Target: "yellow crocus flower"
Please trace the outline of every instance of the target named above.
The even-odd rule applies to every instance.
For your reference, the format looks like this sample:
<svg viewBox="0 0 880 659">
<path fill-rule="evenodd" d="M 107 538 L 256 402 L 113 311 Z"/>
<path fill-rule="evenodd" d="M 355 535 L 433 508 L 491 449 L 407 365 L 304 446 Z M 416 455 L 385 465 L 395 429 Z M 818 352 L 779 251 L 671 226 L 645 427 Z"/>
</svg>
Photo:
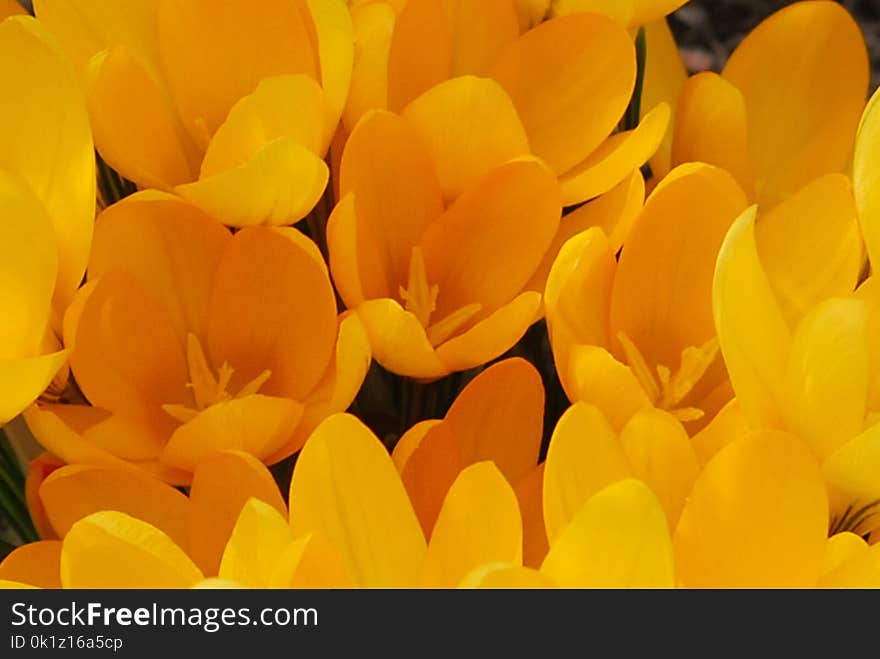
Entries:
<svg viewBox="0 0 880 659">
<path fill-rule="evenodd" d="M 708 162 L 731 171 L 748 195 L 763 206 L 778 203 L 810 182 L 826 174 L 848 171 L 856 130 L 868 88 L 869 66 L 865 43 L 857 24 L 839 3 L 824 1 L 796 2 L 769 17 L 741 42 L 730 58 L 722 74 L 702 73 L 689 79 L 682 90 L 675 121 L 672 156 L 674 164 L 692 161 Z"/>
<path fill-rule="evenodd" d="M 219 3 L 213 1 L 143 0 L 103 3 L 62 0 L 41 0 L 35 3 L 37 16 L 56 35 L 83 73 L 96 145 L 103 158 L 120 173 L 139 185 L 176 193 L 231 226 L 292 224 L 307 215 L 322 196 L 330 173 L 323 160 L 346 101 L 351 73 L 353 46 L 350 12 L 342 0 L 269 0 L 256 8 L 247 0 Z"/>
<path fill-rule="evenodd" d="M 583 12 L 589 12 L 607 15 L 629 28 L 641 26 L 663 18 L 688 2 L 688 0 L 545 0 L 544 4 L 548 5 L 550 16 L 557 16 Z"/>
<path fill-rule="evenodd" d="M 822 255 L 799 266 L 796 279 L 804 292 L 817 293 L 814 304 L 802 313 L 790 314 L 779 300 L 756 237 L 761 223 L 773 218 L 757 218 L 753 207 L 735 221 L 719 254 L 713 289 L 715 321 L 720 345 L 741 414 L 751 428 L 771 428 L 788 431 L 806 443 L 822 467 L 831 504 L 831 528 L 836 531 L 870 531 L 878 525 L 877 502 L 880 498 L 876 475 L 880 472 L 877 448 L 878 444 L 876 366 L 873 347 L 877 309 L 876 283 L 871 278 L 852 294 L 859 273 L 850 267 L 838 268 L 853 258 L 828 258 L 827 244 L 809 246 L 811 250 L 822 249 Z M 815 225 L 834 220 L 832 215 L 803 213 L 799 219 L 807 235 L 816 235 Z"/>
<path fill-rule="evenodd" d="M 0 332 L 0 425 L 7 422 L 35 400 L 59 374 L 58 390 L 63 388 L 66 372 L 59 373 L 68 358 L 59 341 L 62 316 L 82 278 L 87 261 L 94 220 L 95 196 L 95 169 L 94 154 L 85 105 L 73 71 L 49 33 L 31 17 L 13 16 L 0 23 L 0 80 L 5 88 L 0 103 L 0 252 L 0 314 L 4 318 Z"/>
<path fill-rule="evenodd" d="M 219 449 L 241 449 L 270 464 L 297 452 L 310 431 L 327 415 L 345 409 L 356 395 L 370 362 L 369 346 L 357 316 L 338 314 L 328 272 L 315 244 L 293 228 L 250 227 L 233 235 L 219 223 L 176 197 L 154 191 L 142 191 L 110 207 L 98 218 L 87 283 L 65 319 L 65 344 L 71 348 L 71 369 L 90 406 L 48 405 L 28 410 L 25 418 L 40 443 L 70 464 L 131 462 L 174 482 L 187 482 L 199 461 Z"/>
<path fill-rule="evenodd" d="M 747 205 L 746 196 L 728 173 L 707 165 L 693 164 L 679 167 L 658 185 L 643 207 L 633 206 L 628 237 L 617 261 L 621 236 L 609 241 L 599 225 L 575 236 L 565 244 L 552 268 L 545 293 L 545 306 L 551 343 L 560 380 L 570 400 L 591 402 L 602 410 L 616 431 L 620 431 L 635 412 L 651 405 L 672 413 L 694 430 L 707 423 L 731 396 L 723 364 L 718 356 L 711 306 L 712 275 L 719 248 L 731 223 Z"/>
</svg>

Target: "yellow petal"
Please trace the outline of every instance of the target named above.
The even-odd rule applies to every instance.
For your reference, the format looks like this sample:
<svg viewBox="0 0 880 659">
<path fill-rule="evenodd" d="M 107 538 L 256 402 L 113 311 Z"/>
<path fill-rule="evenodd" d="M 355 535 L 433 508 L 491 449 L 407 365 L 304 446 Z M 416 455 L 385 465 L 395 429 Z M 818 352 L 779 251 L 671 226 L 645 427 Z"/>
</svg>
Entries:
<svg viewBox="0 0 880 659">
<path fill-rule="evenodd" d="M 307 0 L 308 9 L 313 22 L 317 42 L 318 68 L 321 84 L 327 100 L 326 117 L 323 144 L 329 145 L 346 103 L 351 83 L 354 54 L 354 34 L 351 15 L 344 0 Z"/>
<path fill-rule="evenodd" d="M 240 514 L 223 553 L 218 574 L 219 578 L 231 581 L 252 588 L 263 588 L 281 585 L 272 582 L 273 573 L 286 548 L 292 543 L 293 539 L 287 520 L 273 507 L 255 498 L 251 498 L 247 501 Z"/>
<path fill-rule="evenodd" d="M 676 116 L 681 90 L 687 79 L 688 75 L 677 44 L 665 18 L 661 18 L 645 25 L 646 48 L 650 55 L 646 58 L 644 79 L 641 100 L 641 118 L 660 103 L 669 104 L 673 117 Z M 661 180 L 672 168 L 673 126 L 669 125 L 659 148 L 650 161 L 652 175 L 655 180 Z"/>
<path fill-rule="evenodd" d="M 528 289 L 544 290 L 551 269 L 563 246 L 568 240 L 592 227 L 600 227 L 608 238 L 612 252 L 617 253 L 624 242 L 643 205 L 645 197 L 645 181 L 639 169 L 634 169 L 630 175 L 625 178 L 610 191 L 564 215 L 551 245 L 529 284 Z"/>
<path fill-rule="evenodd" d="M 0 564 L 0 582 L 15 582 L 26 583 L 41 588 L 60 588 L 60 562 L 62 543 L 56 540 L 44 540 L 19 546 L 7 555 Z"/>
<path fill-rule="evenodd" d="M 450 488 L 436 522 L 425 557 L 421 582 L 424 587 L 454 587 L 475 568 L 485 563 L 502 562 L 518 565 L 522 560 L 522 523 L 516 496 L 505 478 L 491 462 L 481 462 L 464 469 Z M 476 501 L 480 502 L 480 506 L 473 506 Z"/>
<path fill-rule="evenodd" d="M 39 355 L 39 351 L 50 320 L 51 303 L 56 281 L 58 259 L 52 222 L 41 202 L 32 192 L 25 181 L 8 172 L 0 170 L 0 203 L 3 209 L 3 220 L 0 224 L 0 276 L 3 282 L 3 294 L 0 298 L 0 313 L 4 319 L 0 329 L 0 361 Z"/>
<path fill-rule="evenodd" d="M 780 406 L 784 382 L 785 364 L 791 340 L 790 333 L 758 256 L 754 226 L 756 209 L 752 208 L 742 214 L 733 224 L 718 255 L 712 294 L 715 324 L 722 354 L 734 389 L 744 414 L 755 427 L 781 427 L 782 422 Z"/>
<path fill-rule="evenodd" d="M 758 251 L 764 269 L 785 316 L 792 326 L 810 309 L 827 298 L 848 295 L 854 291 L 863 265 L 863 249 L 851 185 L 845 175 L 833 174 L 813 181 L 786 200 L 759 215 L 755 228 Z"/>
<path fill-rule="evenodd" d="M 618 133 L 608 138 L 593 151 L 585 160 L 566 172 L 560 179 L 560 187 L 563 205 L 568 206 L 574 205 L 606 193 L 611 190 L 622 181 L 634 170 L 642 166 L 658 149 L 666 133 L 670 115 L 670 110 L 668 104 L 662 103 L 650 111 L 641 121 L 635 129 Z"/>
<path fill-rule="evenodd" d="M 190 331 L 203 340 L 213 277 L 220 259 L 231 238 L 229 232 L 210 217 L 179 199 L 170 195 L 153 198 L 142 192 L 128 197 L 105 210 L 97 220 L 89 267 L 89 279 L 94 281 L 113 269 L 122 268 L 132 275 L 153 294 L 167 313 L 182 344 Z M 67 331 L 66 339 L 73 339 L 73 332 Z M 65 324 L 75 321 L 65 318 Z"/>
<path fill-rule="evenodd" d="M 434 427 L 444 421 L 440 419 L 427 419 L 417 423 L 404 432 L 404 433 L 396 443 L 392 452 L 392 459 L 399 473 L 402 475 L 411 456 L 416 451 L 427 434 Z"/>
<path fill-rule="evenodd" d="M 172 95 L 187 127 L 197 144 L 204 148 L 235 102 L 252 91 L 260 80 L 273 75 L 303 73 L 317 80 L 320 67 L 314 41 L 314 27 L 308 19 L 308 11 L 303 2 L 286 2 L 282 0 L 269 0 L 256 12 L 246 4 L 235 3 L 219 5 L 211 0 L 162 0 L 158 12 L 159 51 L 163 70 L 166 74 Z"/>
<path fill-rule="evenodd" d="M 508 92 L 525 127 L 532 152 L 546 161 L 555 174 L 562 174 L 587 158 L 613 131 L 629 103 L 636 77 L 636 64 L 632 40 L 621 26 L 606 18 L 595 14 L 579 14 L 548 21 L 529 31 L 503 51 L 492 74 Z"/>
<path fill-rule="evenodd" d="M 552 548 L 587 500 L 607 485 L 629 477 L 631 472 L 627 459 L 611 427 L 598 409 L 586 403 L 575 403 L 560 419 L 552 435 L 545 465 L 543 496 L 544 517 L 548 539 Z"/>
<path fill-rule="evenodd" d="M 160 481 L 133 470 L 114 469 L 109 467 L 67 466 L 55 471 L 45 479 L 39 490 L 39 495 L 45 507 L 49 520 L 60 538 L 64 538 L 74 523 L 95 512 L 112 510 L 127 514 L 152 525 L 162 531 L 181 547 L 185 547 L 187 542 L 187 498 L 176 489 Z"/>
<path fill-rule="evenodd" d="M 254 498 L 270 505 L 282 515 L 286 514 L 287 509 L 277 485 L 266 467 L 250 455 L 238 452 L 225 452 L 216 454 L 200 463 L 193 476 L 189 500 L 189 539 L 190 555 L 206 575 L 217 575 L 222 553 L 243 507 L 249 499 Z"/>
<path fill-rule="evenodd" d="M 354 34 L 354 61 L 351 76 L 351 85 L 343 117 L 343 127 L 350 133 L 362 117 L 372 110 L 388 109 L 388 76 L 389 54 L 396 18 L 396 14 L 391 6 L 381 1 L 352 8 L 351 15 Z"/>
<path fill-rule="evenodd" d="M 458 586 L 462 588 L 516 589 L 533 588 L 543 589 L 555 587 L 553 581 L 548 577 L 535 569 L 502 563 L 493 563 L 488 565 L 478 567 L 463 579 Z"/>
<path fill-rule="evenodd" d="M 215 274 L 207 325 L 207 349 L 217 369 L 226 361 L 234 370 L 229 391 L 237 391 L 269 369 L 272 374 L 260 390 L 263 394 L 303 401 L 321 381 L 334 355 L 337 324 L 335 298 L 326 268 L 313 243 L 295 229 L 271 229 L 256 227 L 239 231 L 228 245 Z"/>
<path fill-rule="evenodd" d="M 692 438 L 693 446 L 701 465 L 704 465 L 725 446 L 748 433 L 750 429 L 748 422 L 745 417 L 738 399 L 734 398 L 727 403 L 714 417 L 711 422 Z"/>
<path fill-rule="evenodd" d="M 159 458 L 165 464 L 187 471 L 193 471 L 199 463 L 214 453 L 227 450 L 243 451 L 263 461 L 275 453 L 292 435 L 303 414 L 303 405 L 289 399 L 254 394 L 212 405 L 174 431 Z"/>
<path fill-rule="evenodd" d="M 0 3 L 0 21 L 10 16 L 25 14 L 26 12 L 18 0 L 3 0 Z"/>
<path fill-rule="evenodd" d="M 754 179 L 748 146 L 748 121 L 745 100 L 740 90 L 724 78 L 712 72 L 702 72 L 688 79 L 682 87 L 674 126 L 674 136 L 672 146 L 672 162 L 676 165 L 687 162 L 703 162 L 725 169 L 734 176 L 742 188 L 750 195 L 754 194 Z"/>
<path fill-rule="evenodd" d="M 194 180 L 197 173 L 194 150 L 167 96 L 143 66 L 123 47 L 117 46 L 99 53 L 90 61 L 86 74 L 89 109 L 96 145 L 105 161 L 124 177 L 142 186 L 165 189 Z"/>
<path fill-rule="evenodd" d="M 869 381 L 868 364 L 867 309 L 862 301 L 836 298 L 817 305 L 799 324 L 793 338 L 787 366 L 784 415 L 789 429 L 807 442 L 821 461 L 861 431 L 865 416 Z"/>
<path fill-rule="evenodd" d="M 639 480 L 626 479 L 604 488 L 583 504 L 556 542 L 552 543 L 550 551 L 540 571 L 564 588 L 672 588 L 674 583 L 672 543 L 663 509 L 648 487 Z"/>
<path fill-rule="evenodd" d="M 440 287 L 434 317 L 443 318 L 466 305 L 476 303 L 481 304 L 481 316 L 485 317 L 514 298 L 525 286 L 540 263 L 556 232 L 561 214 L 556 181 L 550 172 L 538 161 L 528 159 L 515 161 L 494 169 L 457 200 L 445 214 L 428 227 L 421 241 L 429 280 Z"/>
<path fill-rule="evenodd" d="M 19 359 L 0 359 L 0 423 L 7 423 L 33 403 L 48 386 L 67 361 L 69 351 L 64 350 L 36 357 Z"/>
<path fill-rule="evenodd" d="M 698 460 L 690 439 L 679 421 L 670 414 L 657 409 L 645 409 L 635 414 L 621 431 L 619 441 L 631 467 L 632 474 L 648 485 L 664 509 L 670 528 L 674 529 L 685 501 L 700 471 Z"/>
<path fill-rule="evenodd" d="M 880 546 L 875 545 L 870 547 L 862 538 L 852 533 L 840 533 L 828 538 L 823 573 L 818 585 L 825 588 L 880 588 Z"/>
<path fill-rule="evenodd" d="M 727 63 L 723 75 L 742 92 L 747 110 L 749 143 L 759 201 L 775 203 L 822 174 L 846 171 L 852 151 L 854 139 L 868 84 L 869 70 L 865 44 L 857 23 L 845 9 L 836 3 L 795 3 L 776 13 L 761 24 L 740 44 Z"/>
<path fill-rule="evenodd" d="M 828 523 L 828 504 L 818 464 L 801 441 L 792 436 L 772 431 L 759 431 L 729 444 L 708 463 L 697 480 L 683 510 L 674 538 L 677 577 L 685 587 L 813 587 L 820 572 Z"/>
<path fill-rule="evenodd" d="M 877 513 L 876 503 L 880 498 L 880 487 L 876 476 L 880 467 L 880 424 L 875 423 L 828 456 L 823 465 L 823 470 L 832 502 L 833 512 L 838 513 L 846 506 L 852 504 L 854 509 L 865 506 L 873 506 L 868 510 L 873 510 L 872 516 Z"/>
<path fill-rule="evenodd" d="M 437 356 L 427 337 L 425 330 L 414 314 L 404 310 L 397 301 L 389 299 L 378 299 L 365 302 L 357 308 L 357 313 L 369 337 L 373 355 L 377 362 L 394 373 L 422 379 L 434 379 L 447 375 L 449 371 Z"/>
<path fill-rule="evenodd" d="M 296 536 L 312 531 L 321 531 L 341 551 L 356 585 L 368 587 L 399 587 L 415 584 L 425 551 L 425 540 L 396 470 L 384 447 L 360 421 L 349 415 L 340 414 L 330 417 L 317 428 L 300 453 L 291 483 L 290 510 L 291 528 Z"/>
<path fill-rule="evenodd" d="M 656 20 L 674 11 L 687 2 L 687 0 L 615 0 L 611 3 L 607 0 L 552 0 L 551 15 L 562 15 L 581 12 L 593 12 L 608 15 L 627 27 L 633 27 Z"/>
<path fill-rule="evenodd" d="M 64 309 L 81 281 L 86 266 L 92 233 L 96 194 L 96 180 L 94 154 L 85 100 L 71 66 L 44 27 L 31 17 L 11 17 L 0 25 L 0 77 L 4 90 L 0 108 L 0 144 L 5 145 L 0 154 L 0 169 L 10 170 L 25 180 L 43 204 L 54 225 L 58 259 L 57 284 L 54 300 L 59 311 Z M 21 61 L 28 62 L 27 68 L 20 65 Z"/>
<path fill-rule="evenodd" d="M 637 411 L 652 406 L 651 401 L 630 367 L 617 360 L 606 350 L 598 346 L 584 345 L 574 347 L 569 357 L 567 381 L 571 399 L 594 405 L 604 413 L 610 423 L 617 431 L 621 430 Z"/>
<path fill-rule="evenodd" d="M 875 92 L 864 110 L 856 140 L 853 167 L 853 177 L 854 193 L 864 238 L 872 263 L 880 263 L 880 191 L 880 167 L 876 166 L 878 149 L 880 149 L 880 94 Z"/>
<path fill-rule="evenodd" d="M 653 191 L 632 229 L 620 257 L 612 293 L 610 316 L 611 335 L 616 337 L 620 330 L 636 345 L 650 367 L 660 364 L 673 369 L 680 363 L 682 349 L 692 346 L 701 346 L 716 334 L 712 314 L 712 276 L 719 249 L 732 222 L 746 208 L 746 200 L 740 188 L 729 174 L 717 168 L 704 165 L 670 174 L 665 183 Z"/>
<path fill-rule="evenodd" d="M 61 554 L 61 582 L 65 588 L 189 588 L 203 579 L 203 575 L 182 550 L 164 533 L 147 523 L 115 511 L 95 512 L 74 524 L 65 538 Z"/>
<path fill-rule="evenodd" d="M 449 340 L 437 347 L 436 354 L 449 371 L 463 371 L 489 362 L 501 356 L 521 339 L 527 330 L 539 317 L 541 302 L 541 295 L 534 291 L 527 291 L 518 295 L 510 302 L 504 305 L 488 317 L 480 321 L 463 333 Z"/>
<path fill-rule="evenodd" d="M 455 199 L 496 167 L 510 160 L 529 154 L 529 142 L 516 110 L 505 90 L 493 80 L 471 76 L 462 76 L 438 84 L 414 100 L 403 109 L 402 116 L 413 126 L 432 158 L 443 194 L 447 202 Z"/>
<path fill-rule="evenodd" d="M 288 586 L 295 589 L 332 588 L 353 588 L 353 582 L 347 570 L 343 557 L 337 548 L 319 531 L 298 539 L 287 548 L 285 559 L 288 565 L 282 565 L 274 577 L 276 583 L 282 583 L 287 576 Z"/>
<path fill-rule="evenodd" d="M 276 225 L 292 225 L 307 215 L 322 196 L 329 177 L 328 167 L 319 157 L 289 137 L 281 137 L 267 143 L 253 154 L 252 158 L 234 168 L 203 178 L 196 182 L 177 186 L 174 191 L 185 199 L 228 225 L 240 227 L 263 224 Z"/>
</svg>

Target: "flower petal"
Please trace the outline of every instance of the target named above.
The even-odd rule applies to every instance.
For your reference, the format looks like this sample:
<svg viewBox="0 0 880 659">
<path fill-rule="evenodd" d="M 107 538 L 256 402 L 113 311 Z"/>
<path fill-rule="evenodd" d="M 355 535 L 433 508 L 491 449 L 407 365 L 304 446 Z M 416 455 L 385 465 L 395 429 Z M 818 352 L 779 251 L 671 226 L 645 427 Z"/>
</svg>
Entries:
<svg viewBox="0 0 880 659">
<path fill-rule="evenodd" d="M 81 281 L 87 262 L 95 209 L 96 189 L 95 159 L 86 104 L 78 81 L 71 66 L 44 26 L 29 16 L 11 17 L 0 25 L 0 77 L 4 89 L 0 109 L 0 168 L 14 172 L 25 180 L 44 206 L 54 225 L 58 262 L 55 302 L 59 312 L 64 309 Z"/>
<path fill-rule="evenodd" d="M 450 488 L 437 519 L 424 560 L 421 583 L 423 587 L 446 588 L 455 586 L 476 567 L 487 563 L 504 562 L 516 565 L 522 562 L 522 523 L 516 495 L 500 471 L 491 462 L 480 462 L 464 469 Z M 481 502 L 479 506 L 472 505 L 477 501 Z"/>
<path fill-rule="evenodd" d="M 722 74 L 742 92 L 747 110 L 749 143 L 759 201 L 774 203 L 823 174 L 845 171 L 848 167 L 856 131 L 868 86 L 869 68 L 865 44 L 857 23 L 843 7 L 833 2 L 795 3 L 777 12 L 752 31 L 733 53 Z"/>
<path fill-rule="evenodd" d="M 0 582 L 7 581 L 26 583 L 41 588 L 61 588 L 60 571 L 60 564 L 62 543 L 57 540 L 44 540 L 23 545 L 13 550 L 0 563 Z"/>
<path fill-rule="evenodd" d="M 712 72 L 702 72 L 688 79 L 682 87 L 674 127 L 674 135 L 672 147 L 672 163 L 676 165 L 687 162 L 704 162 L 727 170 L 750 196 L 754 196 L 754 178 L 748 145 L 748 119 L 744 97 L 738 88 L 726 79 Z"/>
<path fill-rule="evenodd" d="M 7 423 L 33 403 L 48 386 L 67 361 L 69 351 L 64 350 L 40 356 L 20 359 L 0 359 L 0 423 Z"/>
<path fill-rule="evenodd" d="M 93 282 L 114 269 L 125 270 L 147 288 L 168 315 L 183 346 L 190 331 L 204 341 L 209 298 L 212 281 L 222 254 L 232 238 L 227 230 L 202 212 L 173 196 L 153 196 L 142 192 L 128 197 L 105 210 L 96 221 L 95 236 L 89 264 L 89 279 Z"/>
<path fill-rule="evenodd" d="M 551 549 L 588 499 L 609 484 L 630 477 L 631 470 L 626 457 L 611 427 L 598 409 L 586 403 L 575 403 L 560 419 L 552 435 L 546 461 L 543 491 L 543 504 L 545 525 Z"/>
<path fill-rule="evenodd" d="M 865 108 L 858 131 L 856 140 L 852 173 L 855 199 L 857 204 L 861 226 L 871 263 L 880 263 L 880 169 L 876 165 L 880 143 L 880 94 L 875 92 Z"/>
<path fill-rule="evenodd" d="M 187 498 L 178 490 L 156 479 L 130 469 L 115 469 L 110 467 L 68 466 L 57 470 L 48 476 L 40 487 L 39 494 L 45 507 L 49 520 L 59 537 L 64 538 L 74 523 L 95 512 L 106 510 L 115 510 L 149 523 L 167 534 L 177 544 L 185 548 L 187 541 Z"/>
<path fill-rule="evenodd" d="M 407 105 L 400 113 L 414 128 L 431 156 L 444 197 L 448 203 L 453 201 L 483 178 L 490 171 L 510 160 L 529 154 L 529 142 L 514 106 L 504 89 L 494 80 L 469 75 L 450 79 L 434 86 Z"/>
<path fill-rule="evenodd" d="M 115 511 L 102 511 L 93 514 L 75 523 L 65 538 L 61 554 L 61 581 L 64 588 L 188 588 L 203 579 L 203 575 L 182 550 L 163 532 L 147 523 Z"/>
<path fill-rule="evenodd" d="M 614 134 L 597 147 L 585 160 L 566 172 L 560 179 L 560 187 L 563 205 L 570 206 L 592 199 L 608 192 L 624 180 L 634 170 L 646 163 L 659 147 L 667 130 L 670 114 L 669 105 L 661 103 L 647 114 L 635 129 Z"/>
<path fill-rule="evenodd" d="M 263 224 L 276 225 L 291 225 L 303 218 L 312 210 L 323 194 L 329 178 L 329 171 L 324 161 L 289 137 L 282 137 L 267 143 L 256 151 L 250 160 L 231 169 L 174 188 L 175 192 L 207 213 L 229 225 L 240 227 Z"/>
<path fill-rule="evenodd" d="M 459 588 L 482 588 L 497 589 L 508 588 L 517 589 L 532 588 L 545 589 L 555 587 L 553 581 L 548 577 L 535 569 L 502 563 L 494 563 L 476 568 L 459 584 Z"/>
<path fill-rule="evenodd" d="M 732 222 L 746 207 L 746 198 L 731 176 L 722 170 L 703 164 L 675 171 L 653 192 L 632 229 L 620 257 L 612 293 L 610 316 L 611 335 L 616 337 L 620 330 L 638 347 L 650 368 L 661 364 L 673 369 L 680 363 L 682 349 L 692 346 L 701 346 L 715 335 L 712 313 L 712 276 L 719 249 Z"/>
<path fill-rule="evenodd" d="M 241 511 L 249 499 L 257 499 L 271 506 L 283 516 L 287 511 L 285 503 L 271 474 L 263 464 L 249 454 L 231 451 L 226 451 L 210 457 L 200 463 L 194 472 L 189 500 L 189 546 L 191 556 L 206 575 L 217 575 L 222 554 Z M 229 483 L 235 483 L 235 487 L 230 487 Z"/>
<path fill-rule="evenodd" d="M 335 349 L 337 322 L 335 299 L 325 264 L 318 258 L 314 244 L 295 229 L 250 228 L 238 232 L 228 246 L 219 264 L 209 305 L 207 349 L 216 369 L 225 361 L 234 369 L 230 386 L 237 391 L 269 369 L 271 374 L 261 393 L 303 401 L 320 381 L 331 361 Z"/>
<path fill-rule="evenodd" d="M 548 543 L 543 514 L 543 493 L 544 463 L 532 469 L 514 483 L 514 490 L 517 497 L 522 518 L 523 534 L 523 564 L 528 567 L 539 568 L 548 550 Z"/>
<path fill-rule="evenodd" d="M 237 520 L 224 550 L 218 573 L 219 578 L 231 581 L 250 588 L 265 588 L 282 585 L 273 582 L 273 574 L 286 549 L 294 541 L 287 520 L 278 510 L 256 498 L 251 498 L 245 504 Z"/>
<path fill-rule="evenodd" d="M 197 155 L 192 144 L 164 91 L 132 54 L 120 45 L 98 53 L 90 60 L 86 73 L 86 81 L 90 116 L 96 144 L 104 160 L 124 177 L 144 187 L 166 189 L 195 179 L 197 172 Z"/>
<path fill-rule="evenodd" d="M 801 441 L 789 435 L 773 431 L 759 431 L 726 446 L 704 468 L 684 506 L 674 539 L 677 577 L 685 587 L 813 587 L 820 572 L 828 523 L 828 504 L 818 464 Z"/>
<path fill-rule="evenodd" d="M 687 2 L 687 0 L 615 0 L 611 3 L 606 0 L 552 0 L 552 15 L 563 15 L 581 12 L 590 12 L 608 15 L 627 27 L 635 27 L 658 19 L 674 11 Z"/>
<path fill-rule="evenodd" d="M 855 289 L 864 260 L 862 243 L 851 185 L 845 175 L 831 174 L 812 182 L 781 203 L 760 214 L 755 226 L 758 251 L 763 267 L 786 318 L 792 326 L 815 305 L 830 297 L 850 295 Z"/>
<path fill-rule="evenodd" d="M 718 254 L 712 293 L 715 323 L 721 351 L 734 389 L 745 417 L 756 427 L 781 427 L 782 422 L 780 406 L 784 383 L 785 363 L 791 343 L 790 332 L 759 259 L 755 237 L 755 221 L 756 209 L 753 207 L 741 215 L 731 227 Z"/>
<path fill-rule="evenodd" d="M 354 58 L 349 94 L 342 119 L 342 126 L 348 133 L 352 132 L 358 121 L 370 111 L 388 109 L 388 73 L 391 42 L 395 27 L 396 15 L 394 9 L 383 1 L 379 3 L 369 3 L 351 8 L 351 19 L 353 24 Z"/>
<path fill-rule="evenodd" d="M 671 588 L 674 584 L 674 576 L 672 544 L 663 509 L 648 487 L 639 480 L 626 479 L 603 488 L 583 504 L 556 542 L 552 542 L 550 550 L 541 568 L 541 572 L 563 587 L 576 588 Z"/>
<path fill-rule="evenodd" d="M 655 409 L 646 409 L 636 413 L 625 426 L 620 434 L 619 441 L 631 467 L 633 475 L 646 483 L 657 497 L 665 512 L 670 528 L 675 528 L 686 499 L 700 471 L 698 460 L 690 439 L 679 421 L 668 413 Z"/>
<path fill-rule="evenodd" d="M 215 404 L 203 410 L 194 418 L 176 429 L 169 439 L 160 456 L 160 462 L 187 471 L 193 471 L 200 462 L 217 452 L 229 450 L 241 451 L 252 455 L 261 461 L 276 453 L 283 444 L 291 438 L 302 416 L 303 410 L 302 404 L 289 399 L 254 394 Z"/>
<path fill-rule="evenodd" d="M 394 465 L 380 441 L 355 417 L 339 414 L 329 418 L 318 427 L 307 442 L 298 459 L 291 484 L 290 509 L 291 528 L 296 536 L 312 531 L 321 531 L 341 551 L 356 585 L 368 587 L 397 587 L 415 584 L 425 551 L 425 540 Z"/>
<path fill-rule="evenodd" d="M 546 161 L 555 174 L 562 174 L 584 160 L 610 135 L 629 104 L 636 78 L 636 62 L 632 40 L 622 27 L 606 17 L 594 14 L 580 14 L 547 21 L 529 31 L 503 51 L 492 74 L 508 92 L 525 127 L 532 152 Z"/>
<path fill-rule="evenodd" d="M 440 286 L 434 317 L 443 318 L 467 304 L 477 303 L 483 306 L 479 317 L 486 317 L 520 293 L 538 267 L 556 232 L 561 214 L 556 181 L 550 172 L 538 161 L 529 159 L 511 162 L 495 169 L 480 180 L 478 184 L 460 196 L 446 213 L 428 227 L 421 241 L 429 282 Z"/>
</svg>

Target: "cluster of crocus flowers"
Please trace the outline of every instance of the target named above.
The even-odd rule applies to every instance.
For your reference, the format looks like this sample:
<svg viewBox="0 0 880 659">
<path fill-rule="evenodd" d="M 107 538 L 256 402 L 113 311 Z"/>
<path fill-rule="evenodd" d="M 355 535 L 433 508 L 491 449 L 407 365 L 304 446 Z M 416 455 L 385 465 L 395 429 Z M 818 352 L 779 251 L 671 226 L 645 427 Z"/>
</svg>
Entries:
<svg viewBox="0 0 880 659">
<path fill-rule="evenodd" d="M 0 133 L 0 418 L 19 455 L 34 455 L 24 475 L 0 436 L 0 512 L 15 504 L 19 545 L 0 561 L 0 586 L 51 588 L 527 588 L 880 587 L 880 289 L 872 263 L 880 262 L 880 95 L 868 103 L 867 53 L 856 22 L 837 2 L 797 1 L 768 18 L 739 44 L 722 72 L 687 76 L 666 19 L 684 0 L 227 0 L 133 0 L 127 3 L 34 0 L 35 18 L 0 2 Z"/>
</svg>

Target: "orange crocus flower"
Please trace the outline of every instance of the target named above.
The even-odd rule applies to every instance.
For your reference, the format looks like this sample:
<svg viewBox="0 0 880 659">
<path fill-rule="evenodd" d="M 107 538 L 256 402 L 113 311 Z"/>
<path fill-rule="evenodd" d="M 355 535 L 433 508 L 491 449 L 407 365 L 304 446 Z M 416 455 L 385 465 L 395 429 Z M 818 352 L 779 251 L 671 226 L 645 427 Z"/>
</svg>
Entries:
<svg viewBox="0 0 880 659">
<path fill-rule="evenodd" d="M 233 234 L 203 212 L 168 194 L 149 191 L 128 197 L 100 215 L 86 283 L 65 320 L 65 343 L 72 348 L 71 366 L 78 385 L 92 406 L 51 405 L 30 409 L 25 418 L 41 443 L 68 463 L 135 463 L 177 483 L 187 482 L 198 462 L 216 450 L 241 449 L 270 464 L 297 451 L 310 430 L 326 415 L 346 408 L 356 395 L 370 362 L 369 345 L 356 315 L 338 316 L 327 269 L 315 245 L 295 229 L 252 228 Z"/>
</svg>

